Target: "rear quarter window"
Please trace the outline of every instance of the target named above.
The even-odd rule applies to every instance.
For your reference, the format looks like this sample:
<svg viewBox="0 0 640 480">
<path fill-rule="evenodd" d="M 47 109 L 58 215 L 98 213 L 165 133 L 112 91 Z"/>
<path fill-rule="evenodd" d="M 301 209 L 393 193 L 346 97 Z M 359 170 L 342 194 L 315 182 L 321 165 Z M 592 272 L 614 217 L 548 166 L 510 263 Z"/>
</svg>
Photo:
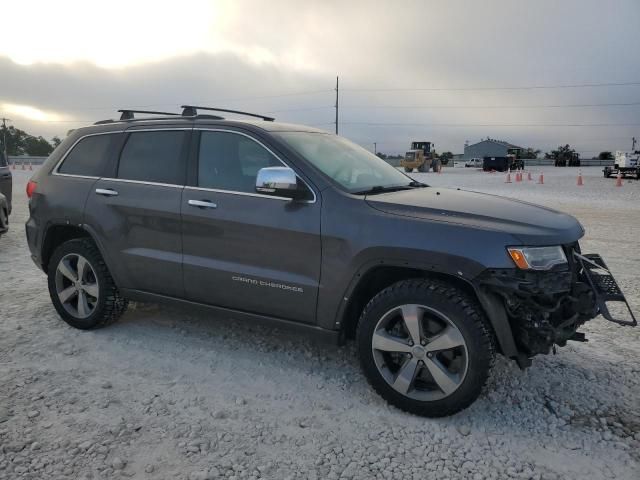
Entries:
<svg viewBox="0 0 640 480">
<path fill-rule="evenodd" d="M 58 173 L 74 175 L 99 177 L 103 174 L 108 151 L 110 147 L 113 136 L 109 134 L 88 136 L 82 139 L 75 145 L 67 155 L 58 169 Z"/>
</svg>

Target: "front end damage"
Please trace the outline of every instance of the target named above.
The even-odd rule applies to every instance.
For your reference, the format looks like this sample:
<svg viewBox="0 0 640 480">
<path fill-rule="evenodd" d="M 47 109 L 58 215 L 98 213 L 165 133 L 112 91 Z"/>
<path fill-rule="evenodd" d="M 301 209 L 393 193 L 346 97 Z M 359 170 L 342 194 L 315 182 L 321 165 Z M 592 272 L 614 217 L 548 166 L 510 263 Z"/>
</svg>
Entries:
<svg viewBox="0 0 640 480">
<path fill-rule="evenodd" d="M 599 255 L 583 255 L 579 253 L 579 248 L 576 244 L 564 248 L 569 263 L 549 271 L 510 269 L 493 269 L 485 271 L 476 280 L 476 286 L 485 294 L 501 300 L 517 351 L 516 359 L 522 368 L 530 364 L 530 358 L 538 354 L 548 354 L 558 346 L 564 346 L 568 340 L 587 341 L 584 334 L 577 331 L 581 325 L 601 314 L 607 320 L 624 325 L 635 326 L 637 322 L 622 292 L 602 259 Z M 612 313 L 610 304 L 618 304 Z"/>
</svg>

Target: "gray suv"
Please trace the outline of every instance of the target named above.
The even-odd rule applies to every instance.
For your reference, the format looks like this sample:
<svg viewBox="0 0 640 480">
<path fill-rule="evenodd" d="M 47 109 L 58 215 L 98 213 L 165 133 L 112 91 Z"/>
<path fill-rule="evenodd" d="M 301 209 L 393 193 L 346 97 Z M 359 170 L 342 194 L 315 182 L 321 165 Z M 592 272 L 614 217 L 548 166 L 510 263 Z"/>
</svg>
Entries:
<svg viewBox="0 0 640 480">
<path fill-rule="evenodd" d="M 547 353 L 570 340 L 586 341 L 578 327 L 600 314 L 609 320 L 631 325 L 636 323 L 625 299 L 600 256 L 582 254 L 578 242 L 585 232 L 575 217 L 516 200 L 455 189 L 434 188 L 415 180 L 344 138 L 305 126 L 276 123 L 269 116 L 250 121 L 228 120 L 201 111 L 230 111 L 185 105 L 182 114 L 124 111 L 119 121 L 104 121 L 72 132 L 28 183 L 30 216 L 25 228 L 33 260 L 47 275 L 52 304 L 67 323 L 81 330 L 104 326 L 124 314 L 129 300 L 205 306 L 228 317 L 296 327 L 340 343 L 355 339 L 363 372 L 374 389 L 391 404 L 418 415 L 445 416 L 467 407 L 479 396 L 497 352 L 527 368 L 535 354 Z M 606 305 L 616 301 L 624 307 L 624 317 L 612 316 Z M 156 113 L 155 117 L 134 118 L 134 113 Z"/>
</svg>

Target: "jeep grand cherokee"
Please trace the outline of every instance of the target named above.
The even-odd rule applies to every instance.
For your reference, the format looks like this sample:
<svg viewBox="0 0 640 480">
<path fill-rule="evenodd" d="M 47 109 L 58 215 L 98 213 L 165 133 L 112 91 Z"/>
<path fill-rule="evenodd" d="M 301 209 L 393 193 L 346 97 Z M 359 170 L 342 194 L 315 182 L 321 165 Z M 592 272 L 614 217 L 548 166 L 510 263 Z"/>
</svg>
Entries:
<svg viewBox="0 0 640 480">
<path fill-rule="evenodd" d="M 392 405 L 423 416 L 446 416 L 469 406 L 482 391 L 496 352 L 514 360 L 524 369 L 532 356 L 585 337 L 577 328 L 600 314 L 609 320 L 635 325 L 630 309 L 625 318 L 614 317 L 606 305 L 615 302 L 629 306 L 599 255 L 582 255 L 578 241 L 585 231 L 575 218 L 554 210 L 510 199 L 456 189 L 434 188 L 413 179 L 344 138 L 309 127 L 276 123 L 268 116 L 256 121 L 229 120 L 197 112 L 209 108 L 185 106 L 183 113 L 136 119 L 133 111 L 123 111 L 120 121 L 104 121 L 72 132 L 28 183 L 30 216 L 25 228 L 33 260 L 48 276 L 49 291 L 55 309 L 67 323 L 82 330 L 103 326 L 121 317 L 130 300 L 202 305 L 230 317 L 299 327 L 340 342 L 355 338 L 362 370 L 373 388 Z"/>
</svg>

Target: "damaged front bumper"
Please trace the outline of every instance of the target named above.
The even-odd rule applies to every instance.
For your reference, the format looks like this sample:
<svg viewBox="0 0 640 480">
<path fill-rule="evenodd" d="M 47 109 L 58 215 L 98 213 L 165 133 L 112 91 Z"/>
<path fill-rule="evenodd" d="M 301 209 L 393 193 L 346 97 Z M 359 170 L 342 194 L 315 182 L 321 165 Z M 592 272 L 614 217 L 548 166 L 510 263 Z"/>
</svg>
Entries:
<svg viewBox="0 0 640 480">
<path fill-rule="evenodd" d="M 517 351 L 517 360 L 521 367 L 529 364 L 525 360 L 537 354 L 547 354 L 556 346 L 564 346 L 568 340 L 586 341 L 584 334 L 577 331 L 581 325 L 601 314 L 605 319 L 622 325 L 635 326 L 637 322 L 622 292 L 602 258 L 596 254 L 582 255 L 572 248 L 567 251 L 568 264 L 564 268 L 547 271 L 539 271 L 512 269 L 488 269 L 475 280 L 479 290 L 495 298 L 501 299 Z M 613 304 L 619 304 L 615 309 L 609 308 Z"/>
</svg>

